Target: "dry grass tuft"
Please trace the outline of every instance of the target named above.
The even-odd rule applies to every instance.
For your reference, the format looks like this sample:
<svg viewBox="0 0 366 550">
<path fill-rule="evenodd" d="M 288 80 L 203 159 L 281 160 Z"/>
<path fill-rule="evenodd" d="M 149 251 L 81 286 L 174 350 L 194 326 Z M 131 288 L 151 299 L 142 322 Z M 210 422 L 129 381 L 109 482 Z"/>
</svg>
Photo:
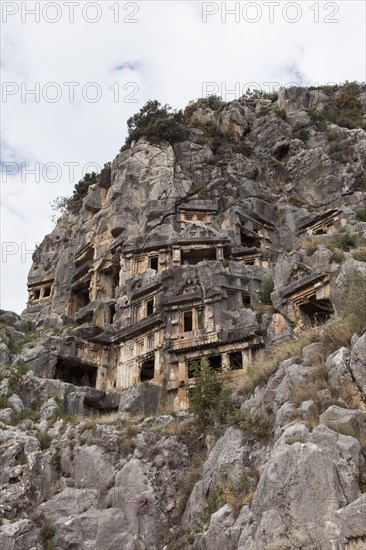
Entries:
<svg viewBox="0 0 366 550">
<path fill-rule="evenodd" d="M 356 249 L 355 249 L 352 253 L 353 258 L 358 261 L 362 262 L 366 262 L 366 247 L 360 247 Z"/>
<path fill-rule="evenodd" d="M 262 385 L 266 383 L 272 374 L 274 374 L 278 368 L 281 362 L 291 357 L 299 356 L 303 347 L 317 340 L 319 334 L 319 330 L 311 327 L 303 330 L 296 340 L 286 341 L 280 343 L 275 347 L 273 352 L 270 357 L 257 359 L 248 369 L 246 378 L 239 389 L 239 392 L 245 394 L 251 393 L 258 385 Z"/>
<path fill-rule="evenodd" d="M 320 244 L 325 244 L 325 242 L 324 238 L 314 236 L 306 235 L 308 236 L 301 237 L 297 240 L 296 245 L 296 249 L 301 250 L 299 249 L 304 249 L 306 253 L 308 256 L 312 256 L 317 249 Z"/>
<path fill-rule="evenodd" d="M 344 346 L 346 347 L 350 345 L 350 341 L 354 333 L 361 335 L 366 331 L 366 275 L 364 275 L 357 270 L 353 270 L 350 274 L 346 285 L 339 290 L 334 294 L 333 299 L 338 315 L 325 324 L 322 330 L 322 340 L 326 347 L 326 351 L 330 353 Z"/>
<path fill-rule="evenodd" d="M 320 399 L 318 393 L 318 389 L 314 385 L 309 384 L 302 386 L 293 388 L 291 395 L 291 401 L 297 409 L 304 401 L 312 400 L 319 408 L 320 404 Z"/>
</svg>

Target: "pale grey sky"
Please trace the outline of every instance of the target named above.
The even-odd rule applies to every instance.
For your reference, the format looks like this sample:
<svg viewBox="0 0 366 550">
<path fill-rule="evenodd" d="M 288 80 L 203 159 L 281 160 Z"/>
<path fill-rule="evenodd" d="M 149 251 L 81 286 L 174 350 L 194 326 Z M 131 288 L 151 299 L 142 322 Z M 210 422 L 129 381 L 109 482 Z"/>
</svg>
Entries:
<svg viewBox="0 0 366 550">
<path fill-rule="evenodd" d="M 52 229 L 50 202 L 60 195 L 69 195 L 87 165 L 86 172 L 113 159 L 124 142 L 127 118 L 140 109 L 149 98 L 180 108 L 211 90 L 229 100 L 242 94 L 248 84 L 253 83 L 266 90 L 272 85 L 300 84 L 312 85 L 349 80 L 365 81 L 365 1 L 310 2 L 213 2 L 183 1 L 109 2 L 67 1 L 43 2 L 1 2 L 2 39 L 1 48 L 2 92 L 1 160 L 2 164 L 1 201 L 1 308 L 20 312 L 26 305 L 26 280 L 31 261 L 31 251 Z"/>
</svg>

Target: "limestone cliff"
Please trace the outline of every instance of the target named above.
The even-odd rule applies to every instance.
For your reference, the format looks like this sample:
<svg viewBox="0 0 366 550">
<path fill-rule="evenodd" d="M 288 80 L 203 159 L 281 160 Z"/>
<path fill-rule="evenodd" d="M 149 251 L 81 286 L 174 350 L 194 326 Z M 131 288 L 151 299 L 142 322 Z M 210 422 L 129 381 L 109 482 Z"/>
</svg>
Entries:
<svg viewBox="0 0 366 550">
<path fill-rule="evenodd" d="M 366 86 L 350 84 L 318 89 L 291 88 L 269 96 L 255 95 L 225 104 L 216 97 L 195 101 L 183 111 L 184 141 L 132 140 L 104 169 L 83 199 L 80 211 L 67 211 L 35 252 L 28 282 L 29 301 L 23 314 L 1 313 L 1 481 L 3 488 L 0 546 L 5 549 L 184 549 L 364 549 L 366 538 L 365 466 L 366 400 Z M 201 424 L 188 408 L 201 358 L 215 372 L 230 371 L 232 396 L 220 416 L 211 408 Z"/>
</svg>

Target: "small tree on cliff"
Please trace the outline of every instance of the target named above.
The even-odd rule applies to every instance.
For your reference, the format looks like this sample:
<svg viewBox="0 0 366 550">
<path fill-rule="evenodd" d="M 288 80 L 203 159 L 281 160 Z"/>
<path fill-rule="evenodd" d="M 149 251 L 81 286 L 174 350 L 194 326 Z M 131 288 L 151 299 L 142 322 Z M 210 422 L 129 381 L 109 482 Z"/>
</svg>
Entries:
<svg viewBox="0 0 366 550">
<path fill-rule="evenodd" d="M 181 111 L 173 111 L 169 105 L 162 106 L 157 100 L 149 100 L 140 110 L 140 111 L 128 119 L 127 123 L 128 129 L 128 135 L 126 139 L 126 145 L 130 145 L 132 141 L 137 140 L 142 136 L 152 143 L 156 143 L 165 140 L 171 143 L 182 141 L 187 138 L 187 131 L 183 125 L 183 115 Z"/>
<path fill-rule="evenodd" d="M 231 377 L 231 373 L 225 368 L 219 370 L 212 367 L 206 359 L 202 359 L 200 363 L 196 362 L 190 365 L 191 373 L 195 379 L 195 385 L 189 389 L 188 399 L 190 412 L 194 414 L 197 422 L 202 425 L 216 424 L 224 424 L 230 414 L 234 411 L 235 405 L 231 395 L 230 385 Z"/>
<path fill-rule="evenodd" d="M 83 178 L 79 182 L 75 184 L 74 188 L 73 193 L 70 197 L 58 197 L 51 204 L 51 206 L 54 211 L 62 213 L 62 214 L 71 212 L 75 214 L 79 212 L 81 208 L 83 199 L 87 194 L 89 186 L 97 183 L 99 178 L 99 174 L 94 172 L 90 173 L 86 173 Z"/>
</svg>

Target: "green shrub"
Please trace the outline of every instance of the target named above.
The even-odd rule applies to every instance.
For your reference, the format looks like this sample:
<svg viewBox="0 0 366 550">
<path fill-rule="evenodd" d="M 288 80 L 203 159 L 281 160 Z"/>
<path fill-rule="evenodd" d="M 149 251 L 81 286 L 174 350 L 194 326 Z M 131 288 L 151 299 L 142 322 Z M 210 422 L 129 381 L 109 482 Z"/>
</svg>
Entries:
<svg viewBox="0 0 366 550">
<path fill-rule="evenodd" d="M 183 124 L 183 113 L 180 111 L 173 111 L 169 105 L 162 106 L 159 102 L 150 100 L 142 107 L 138 113 L 129 118 L 127 122 L 128 130 L 128 135 L 126 139 L 126 144 L 129 145 L 133 141 L 143 137 L 152 143 L 157 143 L 163 141 L 167 141 L 173 143 L 185 140 L 187 137 L 187 131 Z"/>
<path fill-rule="evenodd" d="M 272 304 L 271 295 L 272 291 L 273 293 L 274 285 L 273 280 L 271 276 L 268 276 L 263 280 L 261 284 L 259 296 L 261 304 L 270 305 Z"/>
<path fill-rule="evenodd" d="M 23 346 L 34 341 L 36 337 L 34 333 L 28 333 L 30 334 L 26 334 L 16 345 L 13 341 L 10 347 L 10 352 L 13 354 L 21 353 L 19 352 L 22 350 Z"/>
<path fill-rule="evenodd" d="M 18 364 L 17 368 L 20 375 L 25 375 L 28 371 L 28 365 L 26 363 L 22 362 Z"/>
<path fill-rule="evenodd" d="M 99 174 L 93 172 L 91 173 L 86 173 L 83 179 L 79 180 L 79 181 L 74 187 L 73 193 L 71 197 L 58 197 L 51 205 L 52 209 L 57 212 L 63 213 L 72 213 L 77 214 L 80 210 L 82 206 L 82 200 L 87 194 L 90 185 L 96 184 L 99 179 Z"/>
<path fill-rule="evenodd" d="M 219 107 L 222 107 L 224 103 L 221 97 L 220 97 L 216 95 L 211 95 L 203 99 L 207 106 L 213 110 L 217 110 L 221 108 Z"/>
<path fill-rule="evenodd" d="M 7 397 L 1 396 L 0 397 L 0 409 L 4 409 L 9 407 L 9 402 Z"/>
<path fill-rule="evenodd" d="M 244 156 L 249 157 L 253 154 L 253 146 L 248 141 L 241 139 L 238 145 L 238 152 L 242 153 Z"/>
<path fill-rule="evenodd" d="M 288 203 L 299 208 L 301 208 L 303 207 L 303 203 L 299 199 L 295 199 L 297 198 L 291 196 L 291 197 L 288 198 Z"/>
<path fill-rule="evenodd" d="M 345 258 L 344 251 L 335 249 L 332 251 L 331 261 L 332 261 L 339 264 L 343 262 Z"/>
<path fill-rule="evenodd" d="M 338 90 L 336 97 L 330 98 L 329 103 L 320 111 L 316 111 L 310 110 L 309 113 L 313 122 L 331 122 L 341 127 L 345 127 L 350 129 L 355 128 L 361 128 L 365 129 L 366 125 L 362 115 L 361 103 L 358 99 L 358 94 L 365 88 L 356 82 L 348 82 L 341 86 Z"/>
<path fill-rule="evenodd" d="M 11 425 L 16 426 L 23 420 L 24 420 L 30 417 L 32 415 L 25 411 L 22 411 L 18 412 L 14 412 L 11 417 Z"/>
<path fill-rule="evenodd" d="M 278 97 L 278 92 L 274 92 L 272 93 L 263 93 L 262 98 L 264 99 L 268 99 L 272 101 L 272 103 L 276 101 L 277 101 Z"/>
<path fill-rule="evenodd" d="M 203 532 L 210 521 L 212 514 L 216 512 L 218 508 L 220 503 L 222 502 L 222 498 L 224 491 L 223 487 L 219 485 L 213 490 L 211 495 L 207 503 L 207 507 L 201 512 L 200 519 L 199 523 L 197 528 L 198 532 Z"/>
<path fill-rule="evenodd" d="M 366 208 L 356 211 L 356 216 L 357 220 L 364 222 L 366 222 Z"/>
<path fill-rule="evenodd" d="M 199 129 L 203 132 L 203 136 L 199 136 L 205 138 L 206 142 L 215 136 L 216 130 L 216 125 L 212 122 L 210 121 L 206 122 L 202 122 L 198 120 L 194 120 L 192 124 L 193 127 Z"/>
<path fill-rule="evenodd" d="M 197 423 L 201 425 L 220 424 L 224 423 L 227 419 L 229 414 L 233 412 L 235 408 L 231 395 L 230 386 L 229 388 L 231 377 L 230 372 L 213 368 L 204 358 L 200 363 L 193 362 L 190 367 L 195 380 L 195 385 L 189 389 L 188 400 L 190 412 L 194 414 Z"/>
<path fill-rule="evenodd" d="M 309 136 L 310 134 L 308 129 L 302 128 L 296 133 L 296 137 L 304 142 L 306 142 L 309 138 Z"/>
<path fill-rule="evenodd" d="M 275 113 L 278 117 L 283 119 L 284 120 L 288 119 L 287 118 L 287 114 L 285 110 L 281 109 L 277 109 L 276 108 Z"/>
<path fill-rule="evenodd" d="M 53 546 L 52 543 L 52 539 L 55 535 L 56 531 L 55 527 L 50 524 L 45 524 L 42 528 L 40 534 L 40 542 L 42 546 L 45 550 L 52 550 Z"/>
<path fill-rule="evenodd" d="M 240 419 L 238 423 L 239 427 L 249 436 L 255 439 L 268 439 L 272 433 L 273 427 L 274 422 L 272 417 L 267 415 L 253 415 L 245 410 L 240 412 Z"/>
<path fill-rule="evenodd" d="M 340 249 L 344 251 L 348 251 L 352 248 L 354 248 L 357 244 L 357 238 L 353 235 L 350 234 L 346 232 L 339 235 L 334 239 L 334 245 Z"/>
<path fill-rule="evenodd" d="M 51 445 L 52 441 L 52 436 L 51 436 L 46 432 L 38 432 L 37 437 L 40 442 L 41 445 L 41 449 L 44 450 L 48 449 Z"/>
</svg>

